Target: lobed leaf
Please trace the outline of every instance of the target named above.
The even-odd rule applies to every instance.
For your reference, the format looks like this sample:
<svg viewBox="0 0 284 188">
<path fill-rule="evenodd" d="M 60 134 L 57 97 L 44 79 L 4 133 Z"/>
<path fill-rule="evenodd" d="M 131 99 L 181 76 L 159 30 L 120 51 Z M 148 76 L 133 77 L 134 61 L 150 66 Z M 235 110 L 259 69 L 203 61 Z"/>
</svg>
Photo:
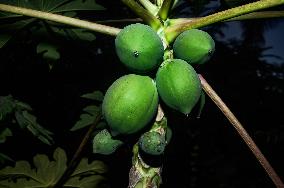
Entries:
<svg viewBox="0 0 284 188">
<path fill-rule="evenodd" d="M 89 175 L 93 175 L 106 173 L 107 169 L 106 165 L 102 162 L 100 161 L 94 161 L 89 164 L 89 163 L 87 158 L 83 158 L 80 162 L 76 169 L 72 174 L 71 177 L 80 176 L 85 175 L 83 176 Z"/>
<path fill-rule="evenodd" d="M 94 105 L 91 105 L 86 107 L 82 110 L 89 113 L 90 114 L 95 116 L 96 115 L 100 112 L 100 108 L 99 107 Z"/>
<path fill-rule="evenodd" d="M 0 144 L 5 142 L 6 141 L 6 137 L 11 136 L 13 135 L 11 130 L 8 128 L 6 128 L 0 132 Z"/>
<path fill-rule="evenodd" d="M 42 54 L 44 58 L 49 59 L 47 60 L 55 61 L 59 59 L 60 58 L 60 54 L 57 50 L 57 46 L 51 43 L 42 42 L 37 45 L 37 53 Z"/>
<path fill-rule="evenodd" d="M 20 126 L 22 128 L 26 128 L 34 135 L 40 140 L 44 143 L 50 145 L 53 143 L 53 139 L 51 136 L 53 133 L 49 131 L 43 127 L 39 124 L 38 123 L 35 116 L 29 113 L 29 112 L 25 110 L 23 111 L 16 111 L 15 114 L 16 120 Z"/>
<path fill-rule="evenodd" d="M 102 101 L 104 97 L 103 93 L 99 91 L 95 91 L 91 93 L 84 94 L 80 97 L 84 98 L 89 99 L 97 101 Z"/>
<path fill-rule="evenodd" d="M 0 170 L 0 187 L 11 187 L 15 188 L 32 187 L 53 187 L 59 179 L 63 174 L 67 168 L 67 157 L 65 152 L 62 148 L 58 148 L 54 151 L 53 158 L 54 160 L 50 161 L 47 155 L 38 154 L 33 158 L 34 168 L 26 161 L 17 161 L 14 167 L 8 166 Z M 78 166 L 70 178 L 63 187 L 94 188 L 104 179 L 101 174 L 106 172 L 106 166 L 102 162 L 98 161 L 94 161 L 89 164 L 87 159 L 83 158 L 80 162 Z"/>
</svg>

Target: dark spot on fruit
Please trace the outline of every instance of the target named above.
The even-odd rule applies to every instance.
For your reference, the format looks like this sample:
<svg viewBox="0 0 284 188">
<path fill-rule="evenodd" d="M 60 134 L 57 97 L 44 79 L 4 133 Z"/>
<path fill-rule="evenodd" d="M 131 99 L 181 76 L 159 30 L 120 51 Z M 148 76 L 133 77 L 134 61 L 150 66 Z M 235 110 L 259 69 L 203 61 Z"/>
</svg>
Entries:
<svg viewBox="0 0 284 188">
<path fill-rule="evenodd" d="M 139 55 L 139 52 L 137 51 L 134 51 L 133 53 L 135 58 L 136 56 L 136 59 Z"/>
</svg>

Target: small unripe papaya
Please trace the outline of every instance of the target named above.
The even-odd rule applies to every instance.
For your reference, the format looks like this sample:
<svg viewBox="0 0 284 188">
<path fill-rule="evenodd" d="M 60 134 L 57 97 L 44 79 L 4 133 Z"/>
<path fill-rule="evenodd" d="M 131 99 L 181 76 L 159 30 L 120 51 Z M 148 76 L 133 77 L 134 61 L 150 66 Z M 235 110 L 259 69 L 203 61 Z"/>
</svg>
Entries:
<svg viewBox="0 0 284 188">
<path fill-rule="evenodd" d="M 130 74 L 121 77 L 114 82 L 108 89 L 104 97 L 102 105 L 102 112 L 113 133 L 120 134 L 127 134 L 136 133 L 147 125 L 151 120 L 157 112 L 158 104 L 158 95 L 155 82 L 150 77 L 132 74 Z"/>
<path fill-rule="evenodd" d="M 160 134 L 160 133 L 152 131 L 153 132 L 147 132 L 142 135 L 139 140 L 139 145 L 140 149 L 147 153 L 151 155 L 159 155 L 163 153 L 166 145 L 166 142 L 165 137 Z"/>
<path fill-rule="evenodd" d="M 177 37 L 173 45 L 173 50 L 175 58 L 182 59 L 186 61 L 191 64 L 202 64 L 206 62 L 210 59 L 213 54 L 215 50 L 215 43 L 211 36 L 206 32 L 201 30 L 196 29 L 192 29 L 183 32 Z"/>
<path fill-rule="evenodd" d="M 162 63 L 164 50 L 162 41 L 155 31 L 150 27 L 150 26 L 138 23 L 136 24 L 132 24 L 127 26 L 119 32 L 115 40 L 116 52 L 121 62 L 132 71 L 140 73 L 145 73 L 150 71 L 158 67 Z"/>
<path fill-rule="evenodd" d="M 181 112 L 186 115 L 189 114 L 198 101 L 201 94 L 201 85 L 200 80 L 197 74 L 192 66 L 185 61 L 180 59 L 169 59 L 164 61 L 158 70 L 156 77 L 156 83 L 159 95 L 164 102 L 166 104 L 170 107 Z"/>
<path fill-rule="evenodd" d="M 105 129 L 103 129 L 94 136 L 93 141 L 93 153 L 96 153 L 105 155 L 109 155 L 115 152 L 119 146 L 120 147 L 123 143 L 123 142 L 119 140 L 112 139 L 111 134 Z"/>
</svg>

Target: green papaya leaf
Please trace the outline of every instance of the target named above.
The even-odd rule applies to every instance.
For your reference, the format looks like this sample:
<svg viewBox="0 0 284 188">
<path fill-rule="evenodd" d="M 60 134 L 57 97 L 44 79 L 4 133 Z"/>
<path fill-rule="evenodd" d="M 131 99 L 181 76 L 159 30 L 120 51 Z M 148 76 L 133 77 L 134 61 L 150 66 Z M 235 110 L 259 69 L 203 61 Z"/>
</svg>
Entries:
<svg viewBox="0 0 284 188">
<path fill-rule="evenodd" d="M 86 107 L 82 110 L 86 112 L 87 112 L 92 115 L 95 116 L 100 112 L 100 108 L 99 107 L 94 105 L 91 105 Z"/>
<path fill-rule="evenodd" d="M 97 4 L 95 0 L 0 0 L 0 3 L 5 4 L 13 5 L 15 6 L 28 8 L 42 11 L 46 12 L 57 13 L 65 13 L 77 11 L 93 10 L 105 10 L 102 6 Z M 36 19 L 19 15 L 4 12 L 0 12 L 0 31 L 1 29 L 0 38 L 0 48 L 1 48 L 10 41 L 14 34 L 26 27 L 32 22 Z M 73 29 L 68 31 L 70 36 L 70 33 L 78 38 L 86 40 L 94 40 L 95 38 L 94 34 L 85 30 L 81 29 Z M 53 50 L 48 50 L 46 55 L 53 58 L 58 57 L 58 53 Z M 73 14 L 73 18 L 76 14 Z"/>
<path fill-rule="evenodd" d="M 68 188 L 72 187 L 73 188 L 101 188 L 101 182 L 105 180 L 106 179 L 102 176 L 100 175 L 96 175 L 94 176 L 88 176 L 83 178 L 83 179 L 79 177 L 72 177 L 65 183 L 64 187 Z"/>
<path fill-rule="evenodd" d="M 116 140 L 112 139 L 111 134 L 106 130 L 108 129 L 104 129 L 97 133 L 93 139 L 93 153 L 104 154 L 102 155 L 107 155 L 111 154 L 116 151 L 116 149 L 122 145 L 123 143 L 122 141 L 118 140 Z"/>
<path fill-rule="evenodd" d="M 15 107 L 14 100 L 12 96 L 10 95 L 6 96 L 0 96 L 0 121 L 5 118 L 8 114 L 12 113 Z"/>
<path fill-rule="evenodd" d="M 19 16 L 15 16 L 13 17 L 18 17 L 18 19 L 16 19 L 11 16 L 6 16 L 6 15 L 1 17 L 1 11 L 0 14 L 0 48 L 4 47 L 7 44 L 12 40 L 15 34 L 31 24 L 35 19 L 33 18 L 27 18 L 23 19 L 23 18 Z M 6 19 L 11 19 L 12 17 L 13 22 L 3 23 L 1 22 L 8 20 Z"/>
<path fill-rule="evenodd" d="M 62 175 L 66 169 L 67 158 L 64 150 L 57 148 L 53 155 L 54 161 L 50 161 L 46 155 L 40 154 L 36 155 L 33 160 L 35 168 L 32 169 L 30 164 L 26 161 L 17 161 L 15 167 L 6 167 L 0 171 L 0 185 L 4 186 L 13 187 L 33 187 L 31 186 L 48 187 L 54 185 Z M 17 179 L 17 181 L 9 181 L 12 179 Z"/>
<path fill-rule="evenodd" d="M 11 130 L 8 128 L 3 129 L 5 130 L 0 131 L 0 144 L 5 142 L 6 141 L 6 137 L 11 136 L 13 135 Z"/>
<path fill-rule="evenodd" d="M 42 54 L 43 58 L 53 61 L 55 61 L 59 59 L 60 58 L 60 54 L 57 50 L 57 46 L 51 43 L 48 43 L 42 42 L 37 45 L 37 52 L 38 54 Z"/>
<path fill-rule="evenodd" d="M 34 168 L 26 161 L 17 161 L 14 167 L 8 166 L 0 170 L 0 187 L 11 187 L 15 188 L 32 187 L 53 187 L 56 183 L 61 177 L 67 168 L 67 157 L 65 152 L 62 148 L 57 148 L 54 153 L 52 161 L 50 161 L 47 155 L 38 154 L 33 158 Z M 83 158 L 75 170 L 70 178 L 63 187 L 76 187 L 80 188 L 84 187 L 88 188 L 92 185 L 94 187 L 100 183 L 103 179 L 102 173 L 106 173 L 106 166 L 102 162 L 98 161 L 94 161 L 89 164 L 87 159 Z"/>
<path fill-rule="evenodd" d="M 73 177 L 77 176 L 82 176 L 93 175 L 106 173 L 107 169 L 106 165 L 103 162 L 99 161 L 94 161 L 89 164 L 88 160 L 87 158 L 83 158 L 80 162 L 75 171 L 73 172 L 71 176 Z"/>
<path fill-rule="evenodd" d="M 92 10 L 102 10 L 106 9 L 101 5 L 97 4 L 95 0 L 0 0 L 0 3 L 5 4 L 21 7 L 33 9 L 48 12 L 53 12 L 53 13 L 73 11 Z M 2 16 L 6 16 L 8 15 L 12 16 L 9 14 L 3 14 L 2 12 Z"/>
<path fill-rule="evenodd" d="M 98 4 L 97 4 L 95 0 L 72 0 L 74 1 L 70 1 L 61 6 L 59 6 L 55 9 L 52 10 L 52 12 L 60 12 L 75 11 L 90 10 L 94 11 L 95 10 L 104 10 L 106 9 L 102 6 Z"/>
<path fill-rule="evenodd" d="M 201 95 L 199 101 L 199 107 L 198 111 L 197 118 L 200 118 L 201 114 L 205 104 L 206 96 L 203 90 L 202 89 Z"/>
<path fill-rule="evenodd" d="M 104 97 L 103 93 L 99 91 L 95 91 L 91 93 L 84 94 L 80 97 L 84 98 L 89 99 L 97 101 L 102 101 Z"/>
<path fill-rule="evenodd" d="M 72 0 L 0 0 L 0 3 L 5 4 L 7 4 L 15 6 L 27 8 L 44 11 L 48 12 L 52 10 L 56 9 L 71 1 Z"/>
<path fill-rule="evenodd" d="M 107 172 L 107 167 L 103 162 L 99 161 L 93 161 L 89 163 L 87 158 L 83 158 L 80 162 L 76 169 L 72 174 L 69 180 L 65 183 L 64 187 L 69 187 L 88 188 L 92 188 L 101 187 L 100 183 L 106 179 L 101 175 Z"/>
<path fill-rule="evenodd" d="M 22 111 L 16 111 L 15 113 L 15 117 L 17 122 L 21 129 L 22 127 L 22 129 L 26 128 L 27 124 L 26 125 L 26 121 L 22 114 Z"/>
<path fill-rule="evenodd" d="M 95 121 L 96 118 L 97 117 L 89 114 L 81 114 L 80 116 L 80 120 L 76 122 L 76 124 L 70 129 L 71 131 L 75 131 L 79 129 L 81 129 L 90 125 Z"/>
<path fill-rule="evenodd" d="M 49 131 L 37 123 L 36 117 L 28 112 L 29 111 L 23 110 L 25 111 L 16 111 L 15 114 L 16 120 L 21 128 L 26 128 L 34 135 L 40 140 L 44 143 L 50 145 L 53 143 L 53 139 L 51 136 L 53 133 Z"/>
<path fill-rule="evenodd" d="M 19 110 L 23 110 L 32 111 L 32 107 L 28 104 L 17 100 L 15 100 L 16 109 Z"/>
</svg>

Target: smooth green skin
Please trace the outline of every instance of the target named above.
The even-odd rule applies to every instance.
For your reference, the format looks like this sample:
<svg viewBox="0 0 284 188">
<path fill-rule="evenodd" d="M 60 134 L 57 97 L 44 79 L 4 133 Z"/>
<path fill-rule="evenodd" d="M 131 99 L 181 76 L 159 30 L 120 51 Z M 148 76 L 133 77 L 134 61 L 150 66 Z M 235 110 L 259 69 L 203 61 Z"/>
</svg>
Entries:
<svg viewBox="0 0 284 188">
<path fill-rule="evenodd" d="M 166 145 L 166 141 L 164 137 L 160 134 L 157 132 L 146 132 L 140 137 L 139 142 L 139 147 L 145 152 L 151 155 L 159 155 L 163 153 Z"/>
<path fill-rule="evenodd" d="M 122 145 L 123 143 L 122 141 L 118 140 L 116 140 L 112 139 L 111 135 L 106 129 L 102 129 L 98 134 L 96 134 L 93 140 L 93 153 L 97 153 L 105 155 L 109 155 L 116 151 L 116 149 Z"/>
<path fill-rule="evenodd" d="M 173 45 L 173 46 L 174 57 L 177 58 L 182 59 L 186 61 L 191 64 L 203 64 L 209 60 L 213 54 L 215 50 L 215 43 L 211 36 L 206 32 L 201 30 L 196 29 L 192 29 L 184 32 L 179 35 L 176 39 Z"/>
<path fill-rule="evenodd" d="M 118 34 L 115 40 L 116 52 L 121 62 L 132 71 L 140 73 L 146 73 L 158 67 L 162 63 L 164 50 L 162 41 L 155 31 L 149 26 L 138 23 L 136 24 L 132 24 L 127 26 L 122 30 Z"/>
<path fill-rule="evenodd" d="M 168 106 L 185 114 L 189 114 L 198 101 L 201 94 L 201 89 L 202 89 L 200 80 L 198 76 L 193 67 L 183 60 L 179 59 L 169 59 L 162 63 L 156 75 L 156 83 L 159 94 L 161 98 Z"/>
<path fill-rule="evenodd" d="M 152 119 L 157 112 L 158 104 L 158 94 L 155 83 L 150 77 L 132 74 L 130 74 L 121 77 L 114 82 L 109 88 L 106 93 L 103 101 L 102 108 L 103 115 L 112 130 L 116 134 L 129 134 L 136 133 L 147 125 Z"/>
</svg>

